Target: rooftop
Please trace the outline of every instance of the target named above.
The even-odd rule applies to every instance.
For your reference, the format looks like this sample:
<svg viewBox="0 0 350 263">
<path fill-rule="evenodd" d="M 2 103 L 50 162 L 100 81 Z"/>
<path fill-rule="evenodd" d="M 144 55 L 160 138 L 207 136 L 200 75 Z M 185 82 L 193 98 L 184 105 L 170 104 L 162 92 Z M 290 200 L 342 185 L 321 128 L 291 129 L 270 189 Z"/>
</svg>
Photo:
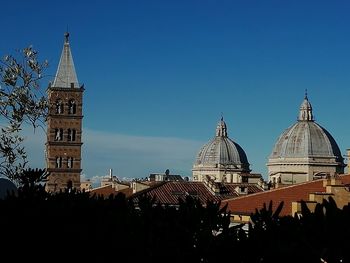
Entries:
<svg viewBox="0 0 350 263">
<path fill-rule="evenodd" d="M 238 197 L 240 193 L 237 193 L 237 187 L 247 187 L 247 194 L 255 193 L 263 190 L 255 184 L 233 183 L 232 184 L 226 183 L 219 183 L 220 190 L 221 194 L 217 195 L 208 187 L 202 182 L 169 181 L 163 182 L 151 188 L 146 189 L 135 194 L 130 198 L 137 203 L 139 196 L 144 194 L 151 197 L 155 197 L 157 202 L 162 203 L 160 204 L 177 205 L 179 202 L 179 198 L 185 199 L 188 195 L 192 197 L 197 198 L 204 204 L 208 201 L 212 201 L 217 202 L 227 198 Z"/>
<path fill-rule="evenodd" d="M 244 214 L 249 214 L 253 213 L 257 210 L 263 208 L 264 202 L 267 206 L 271 200 L 272 202 L 272 209 L 276 210 L 277 206 L 283 201 L 284 205 L 280 215 L 283 216 L 292 214 L 292 202 L 295 202 L 303 200 L 305 201 L 309 200 L 309 194 L 316 192 L 327 192 L 323 184 L 323 179 L 316 180 L 275 189 L 267 191 L 239 197 L 225 200 L 223 200 L 221 206 L 228 205 L 228 210 L 233 213 Z M 350 175 L 343 175 L 338 177 L 340 178 L 343 184 L 350 184 Z"/>
</svg>

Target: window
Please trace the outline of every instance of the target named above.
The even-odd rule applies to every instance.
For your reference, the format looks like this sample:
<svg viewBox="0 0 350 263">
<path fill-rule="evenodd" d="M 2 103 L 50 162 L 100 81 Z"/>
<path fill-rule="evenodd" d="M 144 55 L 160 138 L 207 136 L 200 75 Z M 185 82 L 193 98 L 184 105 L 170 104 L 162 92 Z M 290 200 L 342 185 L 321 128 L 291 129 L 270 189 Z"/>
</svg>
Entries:
<svg viewBox="0 0 350 263">
<path fill-rule="evenodd" d="M 71 114 L 76 114 L 76 104 L 74 100 L 72 98 L 70 101 L 69 99 L 68 106 L 68 111 L 69 109 L 68 113 Z"/>
<path fill-rule="evenodd" d="M 75 141 L 76 134 L 76 130 L 74 128 L 72 131 L 72 141 Z"/>
<path fill-rule="evenodd" d="M 76 134 L 76 130 L 74 129 L 68 129 L 68 141 L 75 141 Z"/>
<path fill-rule="evenodd" d="M 57 100 L 56 101 L 56 114 L 62 114 L 63 112 L 63 104 L 61 100 L 59 99 Z"/>
<path fill-rule="evenodd" d="M 73 157 L 68 157 L 67 164 L 67 168 L 73 168 Z"/>
<path fill-rule="evenodd" d="M 56 128 L 55 131 L 55 141 L 62 141 L 63 139 L 63 129 L 61 128 Z"/>
<path fill-rule="evenodd" d="M 56 168 L 61 168 L 62 166 L 62 157 L 56 157 Z"/>
</svg>

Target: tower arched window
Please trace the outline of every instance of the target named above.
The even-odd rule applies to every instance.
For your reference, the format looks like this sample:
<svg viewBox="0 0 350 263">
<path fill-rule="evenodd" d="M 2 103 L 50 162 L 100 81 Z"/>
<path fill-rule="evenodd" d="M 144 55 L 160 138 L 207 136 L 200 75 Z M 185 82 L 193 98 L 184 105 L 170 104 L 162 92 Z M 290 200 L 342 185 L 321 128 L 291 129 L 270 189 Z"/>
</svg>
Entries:
<svg viewBox="0 0 350 263">
<path fill-rule="evenodd" d="M 68 129 L 68 141 L 75 141 L 76 139 L 76 130 L 74 129 Z"/>
<path fill-rule="evenodd" d="M 73 168 L 73 157 L 68 157 L 67 162 L 67 168 Z"/>
<path fill-rule="evenodd" d="M 61 168 L 62 166 L 62 157 L 56 157 L 56 168 Z"/>
<path fill-rule="evenodd" d="M 59 100 L 56 100 L 56 114 L 63 114 L 64 110 L 63 104 L 61 99 L 57 99 Z"/>
<path fill-rule="evenodd" d="M 55 141 L 62 141 L 63 139 L 63 129 L 61 128 L 56 128 L 55 131 Z"/>
<path fill-rule="evenodd" d="M 68 106 L 68 113 L 71 114 L 76 114 L 76 104 L 75 100 L 71 99 L 70 101 L 69 99 Z"/>
</svg>

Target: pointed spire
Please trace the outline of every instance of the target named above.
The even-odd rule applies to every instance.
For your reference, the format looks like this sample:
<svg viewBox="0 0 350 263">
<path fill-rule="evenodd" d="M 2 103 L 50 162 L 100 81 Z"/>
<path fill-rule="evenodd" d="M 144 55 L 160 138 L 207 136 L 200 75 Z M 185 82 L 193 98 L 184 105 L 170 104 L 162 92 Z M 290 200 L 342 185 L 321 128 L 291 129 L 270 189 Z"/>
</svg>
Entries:
<svg viewBox="0 0 350 263">
<path fill-rule="evenodd" d="M 64 45 L 55 78 L 53 83 L 51 87 L 64 88 L 79 88 L 79 84 L 75 70 L 73 59 L 70 48 L 69 41 L 69 34 L 67 31 L 64 35 L 65 38 Z"/>
<path fill-rule="evenodd" d="M 300 107 L 299 119 L 297 120 L 302 121 L 312 121 L 314 120 L 313 117 L 312 107 L 311 104 L 308 99 L 307 88 L 305 91 L 305 96 L 303 101 Z"/>
<path fill-rule="evenodd" d="M 225 122 L 223 116 L 221 116 L 221 119 L 217 126 L 216 131 L 216 136 L 219 137 L 227 137 L 227 127 Z"/>
</svg>

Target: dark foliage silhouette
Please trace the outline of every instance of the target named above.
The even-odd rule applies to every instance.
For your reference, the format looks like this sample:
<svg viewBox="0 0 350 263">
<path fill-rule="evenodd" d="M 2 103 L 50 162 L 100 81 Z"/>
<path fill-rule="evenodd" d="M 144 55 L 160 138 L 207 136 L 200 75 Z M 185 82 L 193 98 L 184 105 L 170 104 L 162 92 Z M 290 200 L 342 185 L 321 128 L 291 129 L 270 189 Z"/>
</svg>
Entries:
<svg viewBox="0 0 350 263">
<path fill-rule="evenodd" d="M 321 258 L 328 262 L 349 262 L 348 244 L 350 215 L 349 205 L 339 210 L 332 199 L 318 205 L 315 212 L 311 213 L 303 203 L 303 216 L 279 216 L 283 203 L 279 205 L 276 211 L 272 211 L 272 203 L 266 205 L 251 216 L 252 221 L 248 230 L 244 230 L 240 224 L 230 228 L 230 216 L 225 207 L 221 208 L 220 203 L 207 202 L 204 206 L 199 200 L 190 197 L 179 201 L 179 207 L 160 205 L 156 199 L 141 195 L 137 206 L 122 194 L 105 198 L 87 193 L 68 189 L 56 194 L 48 194 L 42 188 L 40 183 L 46 175 L 43 170 L 29 170 L 24 180 L 23 186 L 16 196 L 12 195 L 5 200 L 0 200 L 0 223 L 3 227 L 1 253 L 4 258 L 11 258 L 17 261 L 46 261 L 71 262 L 75 261 L 102 262 L 309 262 L 320 262 Z"/>
</svg>

